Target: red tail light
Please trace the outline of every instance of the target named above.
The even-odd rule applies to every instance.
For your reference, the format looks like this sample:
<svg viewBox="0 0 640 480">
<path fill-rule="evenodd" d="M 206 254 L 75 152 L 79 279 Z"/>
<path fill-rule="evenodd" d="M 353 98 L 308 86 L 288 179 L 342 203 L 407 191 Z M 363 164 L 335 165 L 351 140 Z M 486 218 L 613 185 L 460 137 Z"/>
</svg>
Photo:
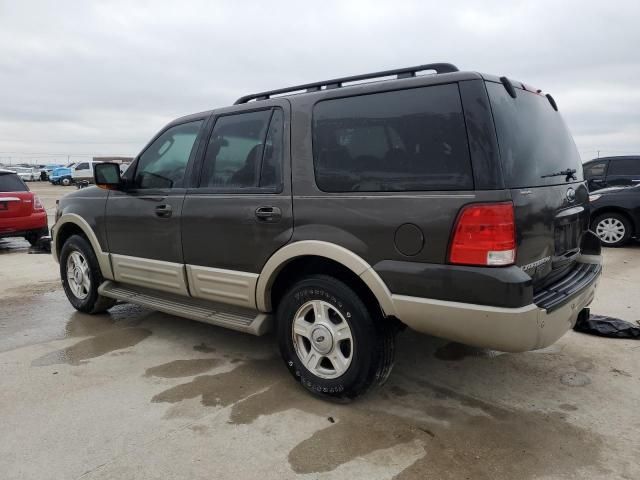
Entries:
<svg viewBox="0 0 640 480">
<path fill-rule="evenodd" d="M 463 208 L 457 219 L 449 254 L 449 262 L 457 264 L 496 266 L 510 265 L 514 263 L 516 251 L 514 212 L 512 202 L 505 203 L 483 204 L 469 205 Z"/>
<path fill-rule="evenodd" d="M 34 194 L 33 199 L 33 210 L 35 211 L 44 210 L 44 207 L 40 200 L 38 196 Z"/>
</svg>

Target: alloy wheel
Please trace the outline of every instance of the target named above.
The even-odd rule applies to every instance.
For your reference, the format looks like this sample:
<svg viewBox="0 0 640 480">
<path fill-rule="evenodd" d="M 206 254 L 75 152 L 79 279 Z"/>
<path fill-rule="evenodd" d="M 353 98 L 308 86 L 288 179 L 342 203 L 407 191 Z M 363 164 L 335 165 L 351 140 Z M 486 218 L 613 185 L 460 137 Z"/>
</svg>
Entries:
<svg viewBox="0 0 640 480">
<path fill-rule="evenodd" d="M 296 313 L 292 325 L 293 342 L 296 353 L 300 360 L 311 373 L 321 378 L 332 379 L 339 377 L 345 373 L 352 362 L 354 351 L 354 340 L 350 326 L 342 314 L 330 303 L 320 300 L 311 300 L 302 305 Z"/>
</svg>

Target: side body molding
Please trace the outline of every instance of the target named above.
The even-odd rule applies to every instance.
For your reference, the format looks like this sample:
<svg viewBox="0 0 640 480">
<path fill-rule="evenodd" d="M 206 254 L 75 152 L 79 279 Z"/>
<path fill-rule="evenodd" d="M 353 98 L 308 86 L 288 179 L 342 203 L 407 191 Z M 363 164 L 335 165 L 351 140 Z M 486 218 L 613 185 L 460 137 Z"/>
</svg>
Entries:
<svg viewBox="0 0 640 480">
<path fill-rule="evenodd" d="M 391 294 L 386 285 L 379 276 L 365 260 L 344 247 L 328 242 L 313 240 L 305 240 L 291 243 L 283 247 L 271 256 L 262 269 L 256 285 L 256 304 L 259 311 L 268 312 L 272 310 L 271 297 L 271 289 L 279 272 L 289 261 L 302 256 L 319 256 L 334 260 L 350 270 L 361 278 L 375 296 L 385 315 L 391 316 L 396 314 Z"/>
<path fill-rule="evenodd" d="M 87 221 L 77 214 L 69 213 L 62 215 L 51 229 L 52 233 L 52 254 L 55 261 L 59 263 L 57 243 L 57 238 L 64 224 L 71 223 L 80 228 L 88 239 L 96 255 L 101 271 L 103 277 L 110 280 L 114 279 L 113 273 L 108 252 L 104 252 L 101 248 L 95 233 Z"/>
</svg>

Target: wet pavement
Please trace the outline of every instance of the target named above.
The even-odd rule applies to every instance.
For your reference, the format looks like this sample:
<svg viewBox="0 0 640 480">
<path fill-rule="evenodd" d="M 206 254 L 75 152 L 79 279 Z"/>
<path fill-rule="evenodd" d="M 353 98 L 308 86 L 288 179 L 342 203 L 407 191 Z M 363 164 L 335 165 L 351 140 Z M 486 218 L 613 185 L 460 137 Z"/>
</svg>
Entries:
<svg viewBox="0 0 640 480">
<path fill-rule="evenodd" d="M 640 448 L 640 341 L 612 340 L 571 332 L 546 350 L 521 354 L 507 354 L 475 349 L 407 331 L 398 337 L 397 363 L 386 386 L 351 404 L 336 404 L 314 399 L 291 379 L 279 357 L 274 336 L 254 337 L 128 305 L 116 305 L 109 314 L 91 316 L 79 313 L 70 306 L 57 280 L 57 265 L 47 256 L 28 254 L 19 249 L 0 256 L 0 283 L 11 286 L 0 291 L 0 478 L 5 479 L 206 479 L 378 479 L 437 479 L 640 478 L 638 455 Z M 637 320 L 640 248 L 607 250 L 608 267 L 593 311 Z"/>
</svg>

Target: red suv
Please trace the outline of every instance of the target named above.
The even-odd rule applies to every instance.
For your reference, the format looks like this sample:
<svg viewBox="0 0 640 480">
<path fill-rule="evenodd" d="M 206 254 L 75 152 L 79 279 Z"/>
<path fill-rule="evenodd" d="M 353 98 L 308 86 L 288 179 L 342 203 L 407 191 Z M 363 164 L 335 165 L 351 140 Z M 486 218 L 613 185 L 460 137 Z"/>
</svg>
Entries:
<svg viewBox="0 0 640 480">
<path fill-rule="evenodd" d="M 48 235 L 47 216 L 44 207 L 40 200 L 19 177 L 15 172 L 0 169 L 0 238 L 9 237 L 23 237 L 33 245 L 43 236 Z"/>
</svg>

